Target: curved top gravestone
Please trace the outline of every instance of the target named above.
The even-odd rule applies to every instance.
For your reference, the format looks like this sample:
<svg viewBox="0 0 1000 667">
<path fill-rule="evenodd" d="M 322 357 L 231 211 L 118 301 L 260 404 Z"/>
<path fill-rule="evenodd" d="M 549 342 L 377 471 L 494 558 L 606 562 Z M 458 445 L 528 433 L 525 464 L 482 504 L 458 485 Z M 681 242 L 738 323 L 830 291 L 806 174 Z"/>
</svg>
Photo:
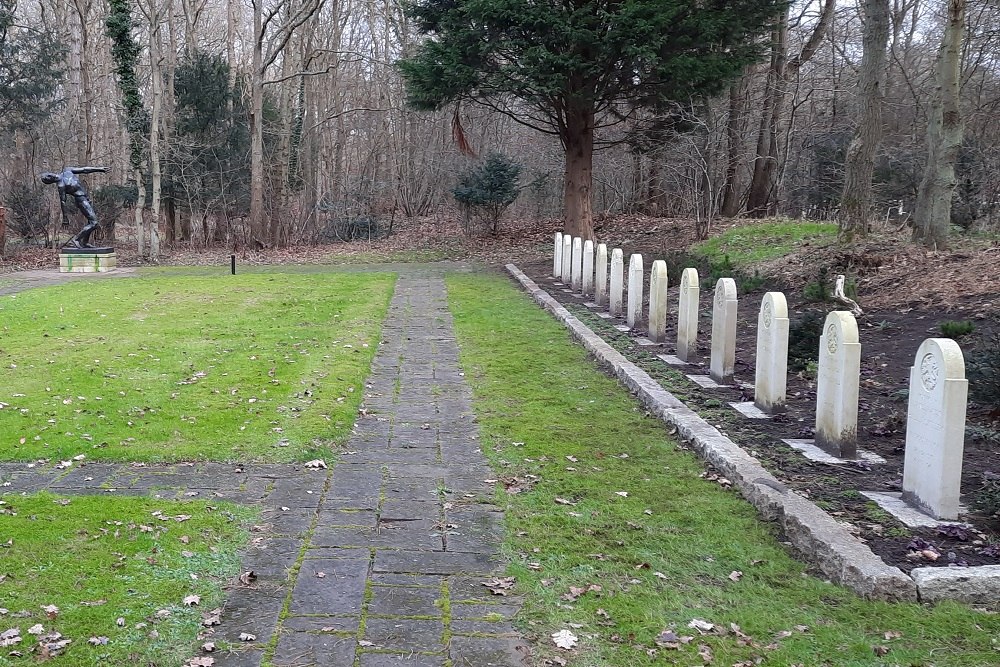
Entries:
<svg viewBox="0 0 1000 667">
<path fill-rule="evenodd" d="M 849 311 L 833 311 L 827 315 L 820 340 L 817 379 L 816 444 L 834 456 L 842 458 L 855 458 L 857 454 L 857 417 L 859 390 L 860 354 L 859 334 L 856 320 Z"/>
<path fill-rule="evenodd" d="M 936 518 L 952 520 L 958 518 L 968 388 L 962 351 L 954 339 L 930 338 L 923 342 L 916 353 L 910 376 L 903 481 L 903 499 Z"/>
</svg>

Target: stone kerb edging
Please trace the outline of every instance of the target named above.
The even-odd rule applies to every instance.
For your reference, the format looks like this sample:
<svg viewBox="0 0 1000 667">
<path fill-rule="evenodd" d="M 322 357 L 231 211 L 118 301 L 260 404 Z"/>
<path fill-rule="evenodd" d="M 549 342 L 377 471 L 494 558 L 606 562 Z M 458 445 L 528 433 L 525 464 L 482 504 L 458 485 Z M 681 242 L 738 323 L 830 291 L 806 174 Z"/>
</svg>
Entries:
<svg viewBox="0 0 1000 667">
<path fill-rule="evenodd" d="M 614 371 L 617 378 L 632 391 L 653 414 L 676 427 L 680 436 L 691 444 L 696 451 L 730 480 L 766 520 L 778 522 L 790 543 L 832 580 L 850 588 L 865 598 L 892 601 L 915 601 L 918 597 L 917 583 L 899 569 L 888 565 L 844 527 L 813 503 L 791 491 L 766 470 L 759 462 L 657 383 L 654 379 L 607 343 L 511 263 L 506 269 L 539 304 L 563 323 L 591 354 Z"/>
</svg>

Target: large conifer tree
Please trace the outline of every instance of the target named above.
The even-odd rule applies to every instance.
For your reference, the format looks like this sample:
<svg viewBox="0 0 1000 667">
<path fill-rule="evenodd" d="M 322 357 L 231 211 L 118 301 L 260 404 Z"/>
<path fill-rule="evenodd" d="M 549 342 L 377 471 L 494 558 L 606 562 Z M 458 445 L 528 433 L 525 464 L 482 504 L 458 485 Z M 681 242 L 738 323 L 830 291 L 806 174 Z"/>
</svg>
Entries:
<svg viewBox="0 0 1000 667">
<path fill-rule="evenodd" d="M 768 29 L 785 4 L 785 0 L 415 0 L 409 10 L 420 31 L 429 37 L 412 56 L 400 62 L 410 103 L 418 109 L 435 110 L 451 102 L 468 100 L 486 104 L 523 123 L 559 137 L 565 150 L 564 210 L 567 230 L 575 235 L 593 237 L 591 206 L 592 162 L 595 130 L 622 120 L 636 107 L 663 107 L 674 101 L 687 102 L 698 95 L 713 94 L 760 56 L 757 36 Z"/>
</svg>

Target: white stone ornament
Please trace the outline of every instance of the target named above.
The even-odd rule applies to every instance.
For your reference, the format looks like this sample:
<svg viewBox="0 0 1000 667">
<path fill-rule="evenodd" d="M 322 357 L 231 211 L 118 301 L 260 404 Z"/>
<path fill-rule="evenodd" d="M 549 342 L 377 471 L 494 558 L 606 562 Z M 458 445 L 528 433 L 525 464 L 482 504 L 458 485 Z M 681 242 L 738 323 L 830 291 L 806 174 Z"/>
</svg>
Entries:
<svg viewBox="0 0 1000 667">
<path fill-rule="evenodd" d="M 570 285 L 572 260 L 572 237 L 568 234 L 563 234 L 563 246 L 561 260 L 562 264 L 561 269 L 561 282 L 566 285 Z"/>
<path fill-rule="evenodd" d="M 561 276 L 562 258 L 562 249 L 563 245 L 561 232 L 556 232 L 554 240 L 554 255 L 552 277 L 558 280 Z"/>
<path fill-rule="evenodd" d="M 582 239 L 579 237 L 573 238 L 572 247 L 571 282 L 571 289 L 575 291 L 580 291 L 582 278 Z"/>
<path fill-rule="evenodd" d="M 599 243 L 596 251 L 595 288 L 595 303 L 599 306 L 603 306 L 607 305 L 608 288 L 608 255 L 606 243 Z"/>
<path fill-rule="evenodd" d="M 938 519 L 953 520 L 958 519 L 960 488 L 963 462 L 968 383 L 965 377 L 964 358 L 960 347 L 953 339 L 931 338 L 923 341 L 916 354 L 910 377 L 903 478 L 903 500 Z"/>
<path fill-rule="evenodd" d="M 764 412 L 773 413 L 784 411 L 786 396 L 789 321 L 785 296 L 780 292 L 769 292 L 764 295 L 758 319 L 755 367 L 755 384 L 754 405 Z"/>
<path fill-rule="evenodd" d="M 714 298 L 711 343 L 710 376 L 718 384 L 727 384 L 732 381 L 735 364 L 735 356 L 737 313 L 737 290 L 735 281 L 731 278 L 720 278 L 716 285 Z"/>
<path fill-rule="evenodd" d="M 611 260 L 609 302 L 609 313 L 615 317 L 620 317 L 623 313 L 624 266 L 623 259 L 623 251 L 616 247 L 612 252 Z"/>
<path fill-rule="evenodd" d="M 834 311 L 827 315 L 820 341 L 817 380 L 817 400 L 815 437 L 817 445 L 834 456 L 841 458 L 857 458 L 857 421 L 861 348 L 856 320 L 849 311 Z"/>
<path fill-rule="evenodd" d="M 581 290 L 583 295 L 588 295 L 593 294 L 594 288 L 594 248 L 592 240 L 586 240 L 583 245 L 582 266 L 582 275 Z"/>
<path fill-rule="evenodd" d="M 642 310 L 644 282 L 643 277 L 644 276 L 642 255 L 638 253 L 631 254 L 629 265 L 626 322 L 630 328 L 634 328 L 642 319 Z"/>
<path fill-rule="evenodd" d="M 662 343 L 666 338 L 667 294 L 668 284 L 668 274 L 665 260 L 655 260 L 651 268 L 650 276 L 648 338 L 654 343 Z"/>
<path fill-rule="evenodd" d="M 681 274 L 678 314 L 677 343 L 676 355 L 681 361 L 690 362 L 696 354 L 699 310 L 699 296 L 700 292 L 698 272 L 696 268 L 685 268 Z"/>
</svg>

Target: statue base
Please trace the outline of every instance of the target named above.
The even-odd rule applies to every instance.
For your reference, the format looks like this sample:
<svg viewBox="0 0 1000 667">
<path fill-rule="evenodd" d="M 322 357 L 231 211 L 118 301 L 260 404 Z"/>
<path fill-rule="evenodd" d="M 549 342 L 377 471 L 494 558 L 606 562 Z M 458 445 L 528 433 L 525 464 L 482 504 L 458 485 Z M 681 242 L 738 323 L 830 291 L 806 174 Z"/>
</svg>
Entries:
<svg viewBox="0 0 1000 667">
<path fill-rule="evenodd" d="M 107 272 L 115 270 L 117 264 L 114 249 L 109 247 L 103 247 L 77 248 L 65 247 L 60 250 L 60 273 L 69 273 Z"/>
</svg>

